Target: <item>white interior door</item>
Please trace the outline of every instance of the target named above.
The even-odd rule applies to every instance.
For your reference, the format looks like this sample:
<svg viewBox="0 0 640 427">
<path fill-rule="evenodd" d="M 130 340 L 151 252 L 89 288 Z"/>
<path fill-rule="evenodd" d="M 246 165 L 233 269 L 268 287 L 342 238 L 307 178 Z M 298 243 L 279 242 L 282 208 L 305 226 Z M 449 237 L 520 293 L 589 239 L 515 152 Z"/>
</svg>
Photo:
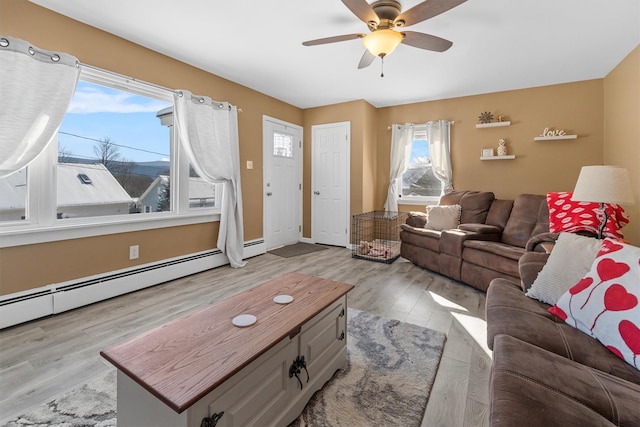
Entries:
<svg viewBox="0 0 640 427">
<path fill-rule="evenodd" d="M 348 247 L 349 225 L 349 215 L 350 149 L 350 122 L 312 126 L 312 238 L 317 243 Z"/>
<path fill-rule="evenodd" d="M 298 242 L 301 232 L 301 204 L 302 178 L 301 174 L 302 146 L 302 131 L 301 127 L 264 116 L 263 121 L 263 163 L 264 237 L 267 250 Z"/>
</svg>

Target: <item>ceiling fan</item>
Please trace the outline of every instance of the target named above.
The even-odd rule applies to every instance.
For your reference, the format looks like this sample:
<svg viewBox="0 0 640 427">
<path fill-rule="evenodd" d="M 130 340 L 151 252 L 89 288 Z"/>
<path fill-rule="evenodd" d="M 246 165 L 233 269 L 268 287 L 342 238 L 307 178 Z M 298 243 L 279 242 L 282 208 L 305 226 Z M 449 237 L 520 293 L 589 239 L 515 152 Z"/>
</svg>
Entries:
<svg viewBox="0 0 640 427">
<path fill-rule="evenodd" d="M 377 55 L 383 59 L 388 55 L 401 43 L 418 48 L 439 52 L 444 52 L 452 46 L 451 41 L 433 35 L 412 31 L 398 31 L 394 29 L 410 26 L 434 17 L 451 9 L 465 2 L 467 0 L 426 0 L 406 11 L 402 12 L 400 2 L 396 0 L 378 0 L 370 4 L 365 0 L 342 0 L 346 7 L 368 26 L 370 34 L 358 33 L 330 37 L 302 42 L 303 46 L 311 46 L 357 39 L 361 39 L 366 49 L 357 67 L 361 69 L 369 66 Z"/>
</svg>

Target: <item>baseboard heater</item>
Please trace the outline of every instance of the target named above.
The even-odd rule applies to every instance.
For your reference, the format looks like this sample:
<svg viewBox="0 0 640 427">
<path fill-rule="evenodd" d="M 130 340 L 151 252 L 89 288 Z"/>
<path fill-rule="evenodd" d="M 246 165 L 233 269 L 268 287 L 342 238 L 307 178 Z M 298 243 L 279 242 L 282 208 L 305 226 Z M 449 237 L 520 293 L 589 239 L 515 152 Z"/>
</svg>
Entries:
<svg viewBox="0 0 640 427">
<path fill-rule="evenodd" d="M 228 259 L 220 250 L 216 249 L 126 269 L 63 283 L 50 285 L 32 290 L 9 295 L 0 300 L 0 329 L 49 315 L 55 314 L 145 288 L 228 264 Z M 264 240 L 245 242 L 244 254 L 246 259 L 266 252 Z"/>
</svg>

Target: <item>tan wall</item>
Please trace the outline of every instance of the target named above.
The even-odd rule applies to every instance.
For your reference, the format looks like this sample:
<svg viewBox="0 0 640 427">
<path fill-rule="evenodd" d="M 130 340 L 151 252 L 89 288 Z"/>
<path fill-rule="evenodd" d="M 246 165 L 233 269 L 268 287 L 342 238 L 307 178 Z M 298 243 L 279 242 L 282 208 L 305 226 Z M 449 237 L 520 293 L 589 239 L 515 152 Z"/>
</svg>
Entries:
<svg viewBox="0 0 640 427">
<path fill-rule="evenodd" d="M 622 230 L 626 239 L 640 247 L 640 44 L 604 79 L 604 163 L 626 167 L 629 172 L 635 199 L 635 205 L 623 206 L 630 217 L 630 224 Z"/>
<path fill-rule="evenodd" d="M 24 284 L 34 284 L 43 285 L 62 282 L 92 275 L 101 272 L 112 271 L 129 266 L 157 261 L 159 256 L 166 258 L 178 257 L 185 254 L 208 250 L 215 246 L 219 222 L 175 227 L 163 229 L 161 235 L 154 230 L 125 233 L 32 245 L 21 246 L 0 250 L 0 295 L 21 291 L 27 289 Z M 140 245 L 140 258 L 134 261 L 129 261 L 129 249 L 130 245 Z M 28 263 L 30 268 L 20 268 Z"/>
<path fill-rule="evenodd" d="M 376 190 L 378 169 L 377 168 L 378 157 L 377 142 L 377 132 L 378 110 L 369 104 L 365 104 L 365 110 L 364 125 L 362 162 L 363 166 L 362 176 L 363 196 L 361 208 L 361 212 L 351 212 L 354 214 L 382 209 L 384 207 L 376 204 Z"/>
<path fill-rule="evenodd" d="M 80 23 L 24 0 L 0 0 L 0 33 L 27 40 L 42 49 L 63 51 L 74 55 L 83 63 L 170 88 L 182 88 L 223 101 L 228 101 L 244 110 L 239 115 L 240 159 L 243 167 L 248 159 L 254 161 L 254 170 L 241 169 L 243 196 L 245 239 L 250 240 L 263 237 L 262 226 L 262 116 L 266 115 L 298 125 L 302 125 L 302 110 L 250 89 L 152 51 L 100 30 Z M 0 295 L 7 289 L 14 291 L 35 287 L 70 279 L 173 257 L 215 247 L 217 225 L 205 224 L 191 227 L 195 235 L 209 235 L 207 247 L 203 247 L 201 239 L 179 238 L 180 244 L 176 244 L 176 230 L 171 228 L 144 232 L 145 244 L 140 246 L 141 258 L 135 262 L 122 258 L 131 241 L 131 235 L 125 234 L 20 247 L 0 249 Z M 74 259 L 69 253 L 100 254 L 100 262 L 84 263 L 81 257 Z M 21 256 L 27 251 L 40 256 Z"/>
<path fill-rule="evenodd" d="M 455 122 L 451 129 L 451 141 L 453 176 L 453 184 L 456 189 L 493 191 L 498 198 L 511 199 L 522 193 L 545 194 L 550 191 L 573 191 L 581 166 L 602 163 L 603 131 L 603 80 L 595 80 L 465 97 L 384 108 L 379 110 L 378 131 L 378 168 L 377 205 L 384 204 L 388 185 L 389 157 L 391 134 L 387 127 L 394 123 L 419 123 L 431 120 L 447 119 Z M 497 148 L 500 137 L 507 139 L 508 154 L 517 155 L 515 160 L 480 161 L 482 148 Z M 477 129 L 478 117 L 484 111 L 507 116 L 511 121 L 511 126 L 505 127 Z M 578 134 L 576 140 L 533 141 L 534 137 L 540 134 L 545 127 L 563 129 L 569 134 Z M 400 205 L 401 211 L 424 210 L 422 206 Z"/>
</svg>

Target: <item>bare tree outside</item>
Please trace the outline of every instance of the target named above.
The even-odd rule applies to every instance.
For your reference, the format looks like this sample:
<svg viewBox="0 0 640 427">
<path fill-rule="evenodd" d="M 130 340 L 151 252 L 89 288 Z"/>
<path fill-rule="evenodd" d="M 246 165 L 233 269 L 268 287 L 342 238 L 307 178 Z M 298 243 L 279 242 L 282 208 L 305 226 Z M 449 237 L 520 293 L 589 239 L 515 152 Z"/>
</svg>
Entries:
<svg viewBox="0 0 640 427">
<path fill-rule="evenodd" d="M 71 162 L 72 153 L 63 145 L 59 145 L 58 150 L 58 163 L 67 163 Z"/>
<path fill-rule="evenodd" d="M 120 161 L 121 157 L 119 151 L 119 147 L 112 142 L 109 137 L 105 137 L 105 138 L 95 144 L 93 150 L 96 156 L 97 160 L 113 173 L 112 167 L 115 163 Z"/>
<path fill-rule="evenodd" d="M 93 150 L 97 160 L 105 166 L 112 174 L 129 195 L 133 197 L 138 197 L 144 190 L 151 180 L 149 177 L 139 177 L 143 179 L 140 179 L 133 174 L 134 166 L 133 162 L 121 156 L 119 146 L 108 137 L 94 144 Z"/>
</svg>

